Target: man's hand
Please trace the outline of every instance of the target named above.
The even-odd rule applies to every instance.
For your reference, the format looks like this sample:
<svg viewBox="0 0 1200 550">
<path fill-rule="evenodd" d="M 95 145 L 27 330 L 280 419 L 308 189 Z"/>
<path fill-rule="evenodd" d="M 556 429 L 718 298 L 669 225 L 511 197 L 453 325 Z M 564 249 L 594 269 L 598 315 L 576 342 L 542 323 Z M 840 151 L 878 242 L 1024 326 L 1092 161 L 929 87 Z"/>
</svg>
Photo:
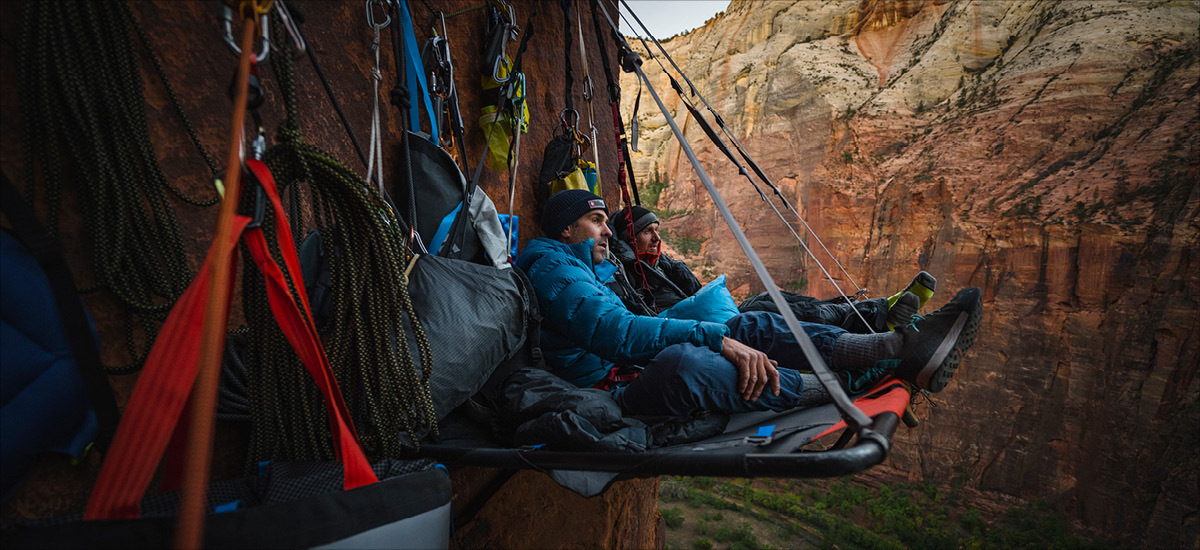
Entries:
<svg viewBox="0 0 1200 550">
<path fill-rule="evenodd" d="M 747 401 L 756 401 L 768 383 L 770 383 L 772 394 L 778 396 L 780 392 L 779 374 L 776 368 L 777 363 L 769 359 L 766 354 L 729 337 L 723 337 L 722 356 L 735 365 L 738 371 L 738 390 Z"/>
</svg>

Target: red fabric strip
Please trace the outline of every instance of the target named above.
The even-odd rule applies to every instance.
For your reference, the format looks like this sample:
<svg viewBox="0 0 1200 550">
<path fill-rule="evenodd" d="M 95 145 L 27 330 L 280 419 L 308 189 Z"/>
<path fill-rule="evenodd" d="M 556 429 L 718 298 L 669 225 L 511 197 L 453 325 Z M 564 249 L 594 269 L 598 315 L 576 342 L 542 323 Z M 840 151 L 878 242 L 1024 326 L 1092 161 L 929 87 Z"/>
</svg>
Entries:
<svg viewBox="0 0 1200 550">
<path fill-rule="evenodd" d="M 895 387 L 876 397 L 867 397 L 884 385 L 897 383 L 896 379 L 889 376 L 884 378 L 863 397 L 857 399 L 853 402 L 859 409 L 869 417 L 873 417 L 883 412 L 891 411 L 899 416 L 903 416 L 905 408 L 908 406 L 910 395 L 906 388 L 902 385 Z M 847 427 L 844 419 L 837 423 L 812 439 L 818 439 Z"/>
<path fill-rule="evenodd" d="M 344 464 L 344 488 L 349 489 L 376 482 L 376 477 L 359 444 L 352 420 L 312 321 L 311 309 L 305 292 L 298 292 L 304 315 L 298 309 L 289 290 L 283 273 L 269 255 L 265 239 L 260 229 L 250 229 L 245 236 L 247 245 L 258 266 L 266 276 L 269 303 L 281 329 L 321 391 L 334 440 L 334 448 L 339 460 Z M 299 289 L 304 289 L 298 259 L 282 205 L 272 176 L 264 163 L 251 159 L 245 163 L 266 192 L 274 212 L 277 241 L 289 276 Z"/>
<path fill-rule="evenodd" d="M 186 404 L 197 373 L 200 341 L 199 329 L 203 321 L 213 255 L 216 249 L 223 247 L 231 253 L 239 235 L 250 220 L 239 216 L 234 219 L 232 238 L 226 243 L 212 243 L 202 269 L 172 309 L 153 346 L 117 430 L 85 511 L 84 519 L 135 518 L 139 516 L 140 501 L 153 476 Z M 236 261 L 232 261 L 228 273 L 215 275 L 233 278 L 236 271 Z"/>
</svg>

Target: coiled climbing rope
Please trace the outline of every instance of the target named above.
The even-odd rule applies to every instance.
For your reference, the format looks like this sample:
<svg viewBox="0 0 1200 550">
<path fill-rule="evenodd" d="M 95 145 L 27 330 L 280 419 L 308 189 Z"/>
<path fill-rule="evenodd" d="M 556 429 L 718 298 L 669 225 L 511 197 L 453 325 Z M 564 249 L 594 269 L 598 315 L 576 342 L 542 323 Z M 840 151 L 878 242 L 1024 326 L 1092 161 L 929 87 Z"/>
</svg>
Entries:
<svg viewBox="0 0 1200 550">
<path fill-rule="evenodd" d="M 167 190 L 188 202 L 201 206 L 215 203 L 191 199 L 170 184 L 161 171 L 150 142 L 137 58 L 128 22 L 134 20 L 127 3 L 114 0 L 91 2 L 27 2 L 24 7 L 18 60 L 27 198 L 37 204 L 39 192 L 44 198 L 50 231 L 57 234 L 64 184 L 75 188 L 90 248 L 96 290 L 106 290 L 127 313 L 124 329 L 130 363 L 105 369 L 112 373 L 128 373 L 140 368 L 148 350 L 165 315 L 192 278 Z M 144 328 L 144 341 L 139 347 L 134 329 L 135 321 Z"/>
<path fill-rule="evenodd" d="M 302 141 L 290 48 L 287 40 L 277 39 L 281 53 L 272 57 L 272 66 L 281 91 L 287 119 L 278 127 L 277 142 L 263 157 L 281 188 L 289 188 L 291 201 L 299 184 L 307 183 L 312 192 L 312 211 L 330 262 L 333 303 L 329 325 L 323 329 L 324 344 L 362 444 L 369 457 L 395 456 L 416 445 L 420 437 L 437 430 L 429 388 L 432 353 L 408 294 L 404 269 L 411 256 L 400 240 L 405 231 L 376 189 L 325 151 Z M 250 459 L 332 459 L 329 430 L 320 395 L 271 318 L 262 281 L 248 260 L 243 281 L 244 312 L 251 330 L 248 354 L 252 425 Z M 420 364 L 415 366 L 409 345 L 416 345 Z M 293 280 L 288 283 L 294 295 L 303 291 Z M 272 233 L 269 211 L 262 227 Z M 267 243 L 274 243 L 273 235 L 267 234 Z"/>
</svg>

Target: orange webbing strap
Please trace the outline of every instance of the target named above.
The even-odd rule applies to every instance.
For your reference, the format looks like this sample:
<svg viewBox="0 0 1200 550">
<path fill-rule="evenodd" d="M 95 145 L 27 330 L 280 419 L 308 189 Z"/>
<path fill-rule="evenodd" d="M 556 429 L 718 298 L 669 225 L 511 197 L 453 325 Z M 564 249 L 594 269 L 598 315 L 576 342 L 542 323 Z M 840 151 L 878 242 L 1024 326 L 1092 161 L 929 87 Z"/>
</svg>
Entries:
<svg viewBox="0 0 1200 550">
<path fill-rule="evenodd" d="M 854 405 L 869 417 L 873 417 L 884 412 L 894 412 L 898 417 L 902 417 L 909 403 L 910 395 L 905 385 L 890 377 L 886 377 L 863 396 L 854 400 Z M 848 427 L 844 418 L 812 439 L 815 440 Z"/>
<path fill-rule="evenodd" d="M 237 68 L 229 146 L 226 163 L 227 179 L 214 239 L 216 251 L 211 258 L 215 275 L 207 288 L 205 311 L 194 312 L 199 316 L 201 344 L 195 362 L 198 373 L 184 386 L 190 390 L 194 381 L 195 389 L 188 409 L 190 413 L 187 434 L 180 434 L 179 441 L 187 441 L 187 450 L 182 473 L 183 482 L 179 516 L 174 541 L 175 548 L 199 548 L 202 541 L 207 487 L 210 476 L 212 445 L 215 428 L 214 422 L 220 367 L 228 321 L 229 304 L 234 276 L 229 268 L 234 262 L 233 251 L 219 248 L 236 241 L 240 231 L 234 233 L 235 213 L 240 196 L 240 149 L 243 142 L 244 124 L 251 67 L 255 60 L 252 45 L 256 32 L 255 17 L 245 17 L 241 42 L 241 50 Z M 249 4 L 258 10 L 257 0 L 250 0 Z M 160 451 L 154 455 L 156 464 L 161 455 Z"/>
<path fill-rule="evenodd" d="M 238 240 L 230 238 L 224 242 L 214 242 L 201 270 L 170 312 L 153 346 L 119 425 L 86 509 L 84 519 L 129 518 L 138 517 L 140 500 L 152 477 L 186 404 L 196 375 L 201 342 L 197 331 L 203 320 L 209 287 L 213 276 L 233 278 L 236 264 L 231 262 L 224 274 L 213 274 L 213 258 L 220 252 L 231 255 Z M 250 219 L 239 216 L 234 220 L 233 232 L 239 235 Z"/>
</svg>

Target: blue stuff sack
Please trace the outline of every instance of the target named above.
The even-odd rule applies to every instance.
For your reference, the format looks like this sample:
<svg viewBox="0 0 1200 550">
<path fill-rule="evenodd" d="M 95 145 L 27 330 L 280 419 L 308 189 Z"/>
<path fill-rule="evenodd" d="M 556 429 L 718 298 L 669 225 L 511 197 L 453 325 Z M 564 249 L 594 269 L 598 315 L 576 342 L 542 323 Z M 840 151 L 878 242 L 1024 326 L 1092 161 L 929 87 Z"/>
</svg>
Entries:
<svg viewBox="0 0 1200 550">
<path fill-rule="evenodd" d="M 722 274 L 691 296 L 679 302 L 673 306 L 659 313 L 658 317 L 724 323 L 739 313 L 731 294 L 726 287 L 724 274 Z"/>
</svg>

